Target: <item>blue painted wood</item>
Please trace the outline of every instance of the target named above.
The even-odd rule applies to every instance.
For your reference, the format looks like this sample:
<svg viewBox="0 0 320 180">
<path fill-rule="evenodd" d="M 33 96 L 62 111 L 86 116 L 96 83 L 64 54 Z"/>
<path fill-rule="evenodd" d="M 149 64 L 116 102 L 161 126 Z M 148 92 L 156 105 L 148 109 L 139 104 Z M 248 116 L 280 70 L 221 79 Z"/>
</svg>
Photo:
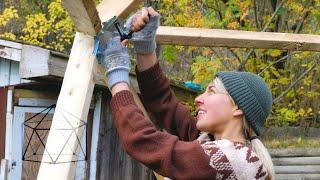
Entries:
<svg viewBox="0 0 320 180">
<path fill-rule="evenodd" d="M 4 58 L 0 58 L 0 87 L 6 86 L 9 85 L 13 85 L 23 83 L 30 82 L 29 80 L 25 80 L 20 78 L 19 73 L 19 62 L 10 60 Z"/>
</svg>

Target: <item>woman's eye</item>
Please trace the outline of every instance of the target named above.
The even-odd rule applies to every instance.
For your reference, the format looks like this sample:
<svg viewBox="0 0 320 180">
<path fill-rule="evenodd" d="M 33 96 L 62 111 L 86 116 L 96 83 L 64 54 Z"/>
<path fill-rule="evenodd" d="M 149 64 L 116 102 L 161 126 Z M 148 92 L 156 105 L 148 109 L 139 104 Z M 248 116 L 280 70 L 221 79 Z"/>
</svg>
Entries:
<svg viewBox="0 0 320 180">
<path fill-rule="evenodd" d="M 214 89 L 212 87 L 208 88 L 207 92 L 208 91 L 210 93 L 216 93 Z"/>
</svg>

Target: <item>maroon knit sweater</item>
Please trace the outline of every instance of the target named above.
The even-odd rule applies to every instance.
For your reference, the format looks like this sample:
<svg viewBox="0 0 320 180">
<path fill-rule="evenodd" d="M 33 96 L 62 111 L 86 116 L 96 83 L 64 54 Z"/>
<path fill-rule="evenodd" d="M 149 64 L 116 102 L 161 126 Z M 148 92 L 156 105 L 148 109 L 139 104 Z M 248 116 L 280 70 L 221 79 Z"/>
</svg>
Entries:
<svg viewBox="0 0 320 180">
<path fill-rule="evenodd" d="M 243 143 L 237 142 L 232 142 L 227 140 L 200 142 L 196 140 L 200 133 L 196 126 L 196 120 L 190 113 L 187 107 L 179 103 L 177 98 L 170 89 L 169 80 L 165 77 L 158 64 L 145 71 L 136 73 L 145 107 L 154 114 L 156 120 L 162 123 L 167 132 L 158 131 L 153 123 L 144 117 L 142 111 L 138 108 L 130 91 L 121 91 L 114 95 L 111 101 L 111 106 L 120 138 L 128 154 L 135 159 L 141 162 L 161 175 L 174 179 L 242 179 L 246 173 L 251 177 L 246 179 L 265 179 L 267 174 L 265 169 L 259 159 L 253 152 L 249 146 Z M 234 155 L 239 156 L 239 160 L 235 161 Z M 244 163 L 246 167 L 241 167 Z"/>
</svg>

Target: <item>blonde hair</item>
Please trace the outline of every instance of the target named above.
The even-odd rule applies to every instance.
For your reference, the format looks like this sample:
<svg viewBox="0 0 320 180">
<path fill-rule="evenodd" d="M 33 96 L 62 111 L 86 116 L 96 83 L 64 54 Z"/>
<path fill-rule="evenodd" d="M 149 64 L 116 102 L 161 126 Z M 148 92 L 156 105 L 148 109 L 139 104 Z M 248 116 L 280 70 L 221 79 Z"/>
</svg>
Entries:
<svg viewBox="0 0 320 180">
<path fill-rule="evenodd" d="M 257 138 L 249 139 L 257 135 L 254 132 L 252 127 L 250 126 L 245 118 L 245 116 L 243 116 L 243 120 L 244 128 L 243 126 L 244 134 L 247 140 L 250 140 L 251 144 L 253 150 L 258 156 L 265 168 L 267 169 L 269 180 L 273 180 L 275 179 L 275 175 L 274 166 L 270 155 L 267 149 L 259 138 Z"/>
<path fill-rule="evenodd" d="M 244 137 L 251 142 L 251 145 L 253 150 L 257 155 L 266 169 L 267 169 L 268 175 L 269 180 L 273 180 L 275 179 L 275 175 L 274 166 L 270 155 L 267 149 L 263 144 L 261 140 L 257 138 L 255 138 L 251 140 L 250 139 L 256 135 L 254 132 L 252 127 L 250 126 L 245 118 L 245 116 L 243 116 L 243 127 Z M 223 83 L 220 78 L 217 77 L 213 79 L 213 82 L 217 90 L 218 90 L 222 93 L 227 94 L 234 105 L 236 105 L 236 104 L 233 99 L 227 91 L 224 86 Z"/>
</svg>

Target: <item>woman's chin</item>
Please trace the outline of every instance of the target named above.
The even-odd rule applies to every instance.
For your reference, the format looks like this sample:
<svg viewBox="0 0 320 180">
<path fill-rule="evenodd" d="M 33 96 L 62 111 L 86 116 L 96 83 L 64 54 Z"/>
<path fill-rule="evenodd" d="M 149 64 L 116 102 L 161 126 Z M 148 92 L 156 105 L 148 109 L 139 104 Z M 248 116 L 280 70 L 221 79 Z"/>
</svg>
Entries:
<svg viewBox="0 0 320 180">
<path fill-rule="evenodd" d="M 207 131 L 206 127 L 202 122 L 198 120 L 196 124 L 196 126 L 198 130 L 206 132 Z"/>
</svg>

